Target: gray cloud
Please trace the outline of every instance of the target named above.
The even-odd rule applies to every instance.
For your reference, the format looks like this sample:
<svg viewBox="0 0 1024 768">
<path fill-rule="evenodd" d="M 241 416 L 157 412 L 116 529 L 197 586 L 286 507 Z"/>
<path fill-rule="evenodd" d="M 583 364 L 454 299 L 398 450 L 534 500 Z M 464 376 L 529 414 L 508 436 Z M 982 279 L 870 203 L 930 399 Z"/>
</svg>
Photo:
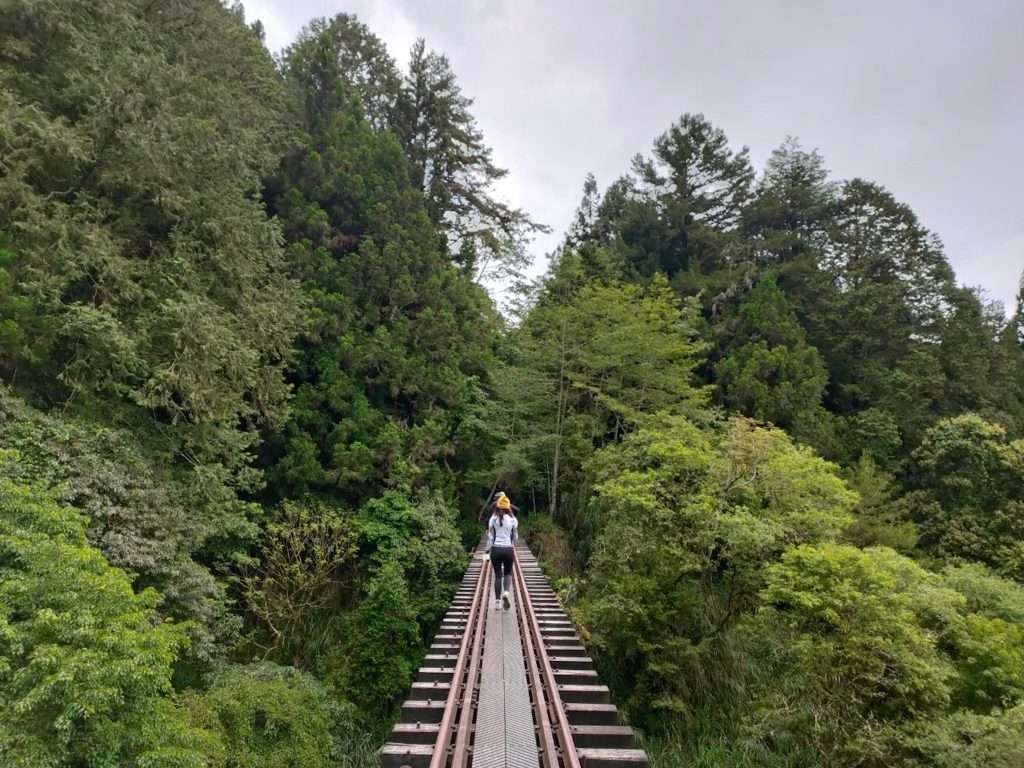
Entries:
<svg viewBox="0 0 1024 768">
<path fill-rule="evenodd" d="M 821 150 L 836 179 L 860 176 L 884 184 L 942 238 L 961 282 L 981 286 L 1010 307 L 1024 262 L 1024 50 L 1019 41 L 1024 25 L 1024 4 L 1015 0 L 983 0 L 977 3 L 924 0 L 804 3 L 793 0 L 677 0 L 558 2 L 539 0 L 354 0 L 343 7 L 320 0 L 252 0 L 246 3 L 249 17 L 263 19 L 272 50 L 288 44 L 308 18 L 345 11 L 356 13 L 382 38 L 400 61 L 418 35 L 449 56 L 498 160 L 512 171 L 502 192 L 555 230 L 534 244 L 538 257 L 556 245 L 576 206 L 585 174 L 592 170 L 603 187 L 625 171 L 632 154 L 648 151 L 653 139 L 683 112 L 703 112 L 726 131 L 735 146 L 748 145 L 758 166 L 788 133 Z"/>
</svg>

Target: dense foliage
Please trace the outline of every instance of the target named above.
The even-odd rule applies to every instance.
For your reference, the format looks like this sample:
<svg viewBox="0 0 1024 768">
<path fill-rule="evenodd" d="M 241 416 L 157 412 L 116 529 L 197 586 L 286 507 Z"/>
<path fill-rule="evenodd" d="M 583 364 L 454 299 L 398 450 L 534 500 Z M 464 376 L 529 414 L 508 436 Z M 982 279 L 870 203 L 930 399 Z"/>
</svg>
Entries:
<svg viewBox="0 0 1024 768">
<path fill-rule="evenodd" d="M 528 237 L 543 227 L 500 200 L 493 184 L 502 177 L 447 59 L 418 40 L 403 71 L 368 27 L 349 14 L 313 20 L 275 60 L 241 10 L 214 0 L 8 0 L 0 30 L 0 764 L 29 768 L 369 766 L 463 571 L 480 504 L 499 483 L 528 513 L 525 525 L 617 699 L 643 731 L 655 765 L 956 768 L 1024 765 L 1024 301 L 1006 311 L 956 282 L 938 237 L 877 182 L 830 179 L 822 157 L 789 137 L 760 171 L 703 115 L 685 114 L 604 191 L 588 176 L 580 209 L 546 272 L 503 317 L 481 283 L 521 275 Z"/>
<path fill-rule="evenodd" d="M 582 205 L 548 274 L 535 285 L 512 337 L 508 377 L 566 382 L 559 389 L 518 386 L 505 408 L 532 418 L 496 469 L 526 489 L 555 522 L 535 527 L 544 556 L 606 678 L 635 721 L 646 726 L 655 763 L 664 765 L 839 766 L 965 766 L 980 758 L 1008 766 L 1024 757 L 1024 740 L 1017 730 L 1022 705 L 1021 526 L 1024 355 L 1021 302 L 1010 315 L 956 284 L 939 240 L 881 186 L 862 180 L 830 182 L 821 157 L 787 138 L 756 180 L 744 150 L 731 150 L 723 132 L 699 115 L 685 115 L 601 195 L 593 176 L 586 180 Z M 596 334 L 600 376 L 573 376 L 586 347 L 565 330 L 581 324 L 579 306 L 599 294 L 625 309 L 614 325 L 650 363 L 658 359 L 657 329 L 636 327 L 642 313 L 629 309 L 629 292 L 662 291 L 663 300 L 688 309 L 673 374 L 665 363 L 637 372 L 610 333 Z M 597 404 L 649 403 L 650 409 L 619 408 L 615 422 L 598 416 Z M 671 395 L 657 399 L 664 373 L 677 380 Z M 712 386 L 713 404 L 694 396 Z M 550 362 L 537 367 L 538 348 Z"/>
<path fill-rule="evenodd" d="M 276 63 L 238 8 L 212 0 L 65 2 L 19 0 L 5 4 L 0 43 L 0 447 L 6 450 L 0 516 L 4 539 L 1 763 L 31 766 L 198 765 L 247 766 L 355 764 L 370 761 L 466 564 L 457 512 L 478 502 L 467 483 L 490 462 L 482 421 L 500 320 L 478 279 L 522 264 L 522 241 L 538 225 L 496 200 L 491 185 L 501 176 L 445 58 L 417 43 L 407 77 L 399 76 L 381 43 L 352 16 L 314 21 Z"/>
<path fill-rule="evenodd" d="M 195 736 L 186 728 L 180 711 L 166 698 L 171 691 L 171 664 L 187 639 L 181 624 L 156 621 L 157 593 L 151 588 L 135 594 L 127 574 L 109 565 L 101 553 L 85 541 L 85 519 L 36 486 L 0 478 L 0 714 L 0 753 L 7 764 L 38 766 L 74 764 L 81 755 L 98 765 L 132 764 L 170 766 L 187 757 L 189 743 Z M 11 454 L 0 454 L 6 471 Z"/>
</svg>

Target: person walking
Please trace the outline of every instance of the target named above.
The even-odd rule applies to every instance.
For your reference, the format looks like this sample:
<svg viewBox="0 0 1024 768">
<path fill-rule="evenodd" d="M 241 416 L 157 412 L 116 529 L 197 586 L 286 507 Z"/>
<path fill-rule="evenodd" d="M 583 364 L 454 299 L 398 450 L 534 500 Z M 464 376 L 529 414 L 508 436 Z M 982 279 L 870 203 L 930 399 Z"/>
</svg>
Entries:
<svg viewBox="0 0 1024 768">
<path fill-rule="evenodd" d="M 518 536 L 517 531 L 518 521 L 514 513 L 511 500 L 503 494 L 495 501 L 495 509 L 488 522 L 488 540 L 487 549 L 494 572 L 495 608 L 509 610 L 511 603 L 510 593 L 514 560 L 514 547 Z"/>
</svg>

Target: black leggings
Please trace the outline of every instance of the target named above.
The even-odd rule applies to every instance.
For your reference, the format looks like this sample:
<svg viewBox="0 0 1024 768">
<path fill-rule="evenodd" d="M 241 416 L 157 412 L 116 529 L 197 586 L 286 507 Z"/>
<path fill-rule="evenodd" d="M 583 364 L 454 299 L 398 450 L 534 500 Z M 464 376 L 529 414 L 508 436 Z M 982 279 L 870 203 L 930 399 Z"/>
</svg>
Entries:
<svg viewBox="0 0 1024 768">
<path fill-rule="evenodd" d="M 496 599 L 501 597 L 503 589 L 511 592 L 512 580 L 512 573 L 514 558 L 514 548 L 505 546 L 491 546 L 490 557 L 494 572 L 494 589 Z M 504 565 L 504 579 L 502 579 L 502 565 Z"/>
</svg>

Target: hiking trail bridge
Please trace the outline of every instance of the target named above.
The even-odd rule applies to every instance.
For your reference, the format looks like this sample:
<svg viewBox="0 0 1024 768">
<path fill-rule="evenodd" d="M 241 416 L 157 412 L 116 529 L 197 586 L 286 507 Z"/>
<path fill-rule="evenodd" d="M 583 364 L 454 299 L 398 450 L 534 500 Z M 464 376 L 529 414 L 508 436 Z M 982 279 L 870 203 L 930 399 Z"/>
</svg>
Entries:
<svg viewBox="0 0 1024 768">
<path fill-rule="evenodd" d="M 383 768 L 647 768 L 647 753 L 636 748 L 632 728 L 623 724 L 605 686 L 600 684 L 586 651 L 530 550 L 521 542 L 516 547 L 513 584 L 513 605 L 508 611 L 493 608 L 493 572 L 489 562 L 482 561 L 482 546 L 478 546 L 402 709 L 401 717 L 379 755 Z"/>
</svg>

